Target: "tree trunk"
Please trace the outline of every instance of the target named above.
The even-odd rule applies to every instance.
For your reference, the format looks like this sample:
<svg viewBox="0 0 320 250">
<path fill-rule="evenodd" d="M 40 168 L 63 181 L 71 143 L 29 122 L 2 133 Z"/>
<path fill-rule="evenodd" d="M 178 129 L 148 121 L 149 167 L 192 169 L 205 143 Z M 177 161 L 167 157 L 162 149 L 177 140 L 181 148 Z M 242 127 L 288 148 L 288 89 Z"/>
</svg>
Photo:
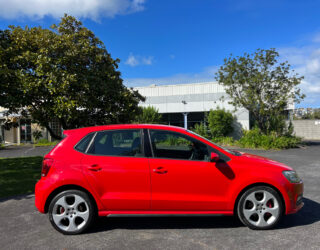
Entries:
<svg viewBox="0 0 320 250">
<path fill-rule="evenodd" d="M 48 124 L 44 126 L 46 127 L 46 128 L 50 134 L 53 139 L 60 140 L 63 138 L 55 133 L 54 132 Z"/>
</svg>

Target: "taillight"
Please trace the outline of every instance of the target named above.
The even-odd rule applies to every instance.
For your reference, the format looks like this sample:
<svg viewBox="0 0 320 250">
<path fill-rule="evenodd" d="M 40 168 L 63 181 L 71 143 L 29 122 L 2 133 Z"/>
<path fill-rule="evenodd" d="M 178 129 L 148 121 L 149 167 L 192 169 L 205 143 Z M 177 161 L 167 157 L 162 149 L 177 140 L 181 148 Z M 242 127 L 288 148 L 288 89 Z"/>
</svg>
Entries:
<svg viewBox="0 0 320 250">
<path fill-rule="evenodd" d="M 41 176 L 44 177 L 47 175 L 53 163 L 53 159 L 47 158 L 46 157 L 43 161 L 42 166 Z"/>
</svg>

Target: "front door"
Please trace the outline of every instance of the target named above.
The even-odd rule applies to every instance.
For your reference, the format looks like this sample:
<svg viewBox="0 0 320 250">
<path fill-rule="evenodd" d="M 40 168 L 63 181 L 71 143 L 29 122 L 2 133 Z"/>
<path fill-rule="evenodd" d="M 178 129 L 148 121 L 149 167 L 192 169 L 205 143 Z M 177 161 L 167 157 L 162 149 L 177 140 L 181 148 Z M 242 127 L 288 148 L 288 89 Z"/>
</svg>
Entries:
<svg viewBox="0 0 320 250">
<path fill-rule="evenodd" d="M 150 210 L 150 198 L 151 194 L 149 166 L 148 159 L 144 157 L 142 142 L 142 131 L 138 129 L 129 129 L 125 130 L 112 130 L 97 132 L 95 138 L 82 162 L 85 175 L 91 186 L 96 192 L 107 210 L 112 211 L 130 210 L 134 211 L 143 210 Z"/>
<path fill-rule="evenodd" d="M 194 138 L 184 134 L 161 130 L 150 130 L 150 139 L 152 146 L 153 156 L 150 160 L 152 191 L 151 206 L 152 210 L 159 211 L 169 210 L 182 211 L 221 211 L 226 209 L 227 202 L 224 194 L 227 192 L 230 179 L 226 178 L 219 170 L 216 164 L 225 164 L 210 162 L 209 155 L 212 148 Z"/>
</svg>

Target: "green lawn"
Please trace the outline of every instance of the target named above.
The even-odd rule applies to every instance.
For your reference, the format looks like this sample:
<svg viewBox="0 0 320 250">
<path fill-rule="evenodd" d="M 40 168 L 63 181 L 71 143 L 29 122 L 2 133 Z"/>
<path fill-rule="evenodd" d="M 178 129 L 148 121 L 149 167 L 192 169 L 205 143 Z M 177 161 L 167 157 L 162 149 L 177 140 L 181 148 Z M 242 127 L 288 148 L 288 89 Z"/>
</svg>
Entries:
<svg viewBox="0 0 320 250">
<path fill-rule="evenodd" d="M 37 147 L 46 146 L 54 146 L 58 144 L 60 142 L 58 141 L 49 142 L 48 140 L 42 139 L 43 140 L 39 140 L 37 143 L 33 144 L 33 145 Z"/>
<path fill-rule="evenodd" d="M 34 157 L 30 157 L 8 158 L 0 158 L 0 198 L 29 193 L 34 192 L 34 187 L 36 182 L 41 176 L 41 168 L 43 157 L 38 156 Z"/>
</svg>

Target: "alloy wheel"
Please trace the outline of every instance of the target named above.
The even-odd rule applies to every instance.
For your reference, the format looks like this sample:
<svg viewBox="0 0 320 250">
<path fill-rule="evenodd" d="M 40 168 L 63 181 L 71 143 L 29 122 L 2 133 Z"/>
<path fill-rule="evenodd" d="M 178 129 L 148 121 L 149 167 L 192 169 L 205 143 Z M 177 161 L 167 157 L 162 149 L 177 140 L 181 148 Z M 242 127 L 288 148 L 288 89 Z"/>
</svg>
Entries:
<svg viewBox="0 0 320 250">
<path fill-rule="evenodd" d="M 52 217 L 53 221 L 58 228 L 62 231 L 70 233 L 78 231 L 82 229 L 88 222 L 90 214 L 90 209 L 88 204 L 84 198 L 77 194 L 66 194 L 58 199 L 54 204 L 52 211 Z"/>
</svg>

